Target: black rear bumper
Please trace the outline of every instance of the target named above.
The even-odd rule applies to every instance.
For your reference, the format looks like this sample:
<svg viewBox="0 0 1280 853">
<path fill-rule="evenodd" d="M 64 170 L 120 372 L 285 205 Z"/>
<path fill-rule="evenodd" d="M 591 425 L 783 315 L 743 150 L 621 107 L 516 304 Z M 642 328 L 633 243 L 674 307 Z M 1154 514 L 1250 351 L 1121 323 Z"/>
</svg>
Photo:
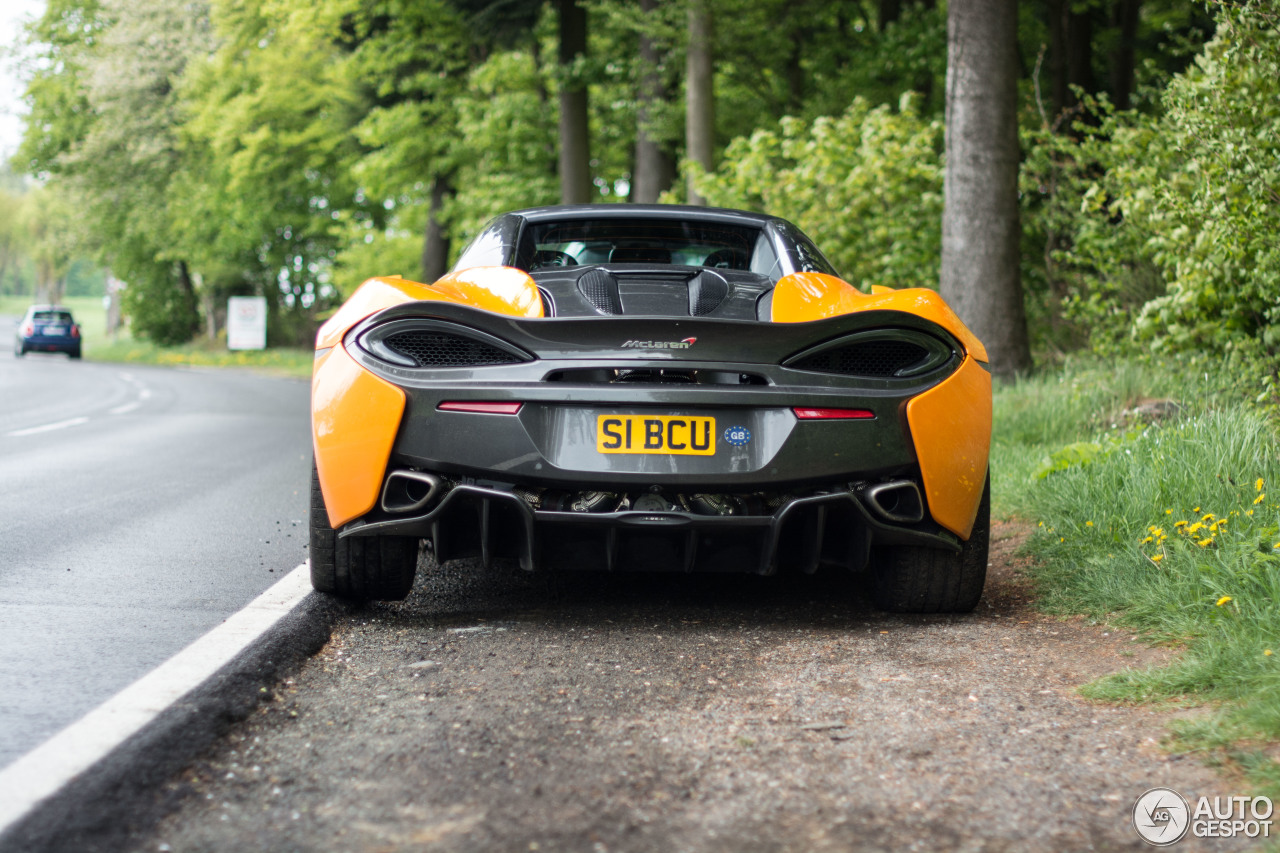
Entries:
<svg viewBox="0 0 1280 853">
<path fill-rule="evenodd" d="M 340 536 L 400 535 L 430 539 L 438 562 L 477 556 L 488 566 L 496 559 L 515 559 L 524 570 L 577 570 L 777 573 L 795 571 L 810 573 L 826 562 L 858 569 L 866 564 L 872 544 L 910 544 L 959 552 L 957 538 L 926 522 L 911 528 L 878 520 L 851 489 L 787 499 L 769 514 L 712 516 L 676 511 L 573 512 L 537 510 L 509 489 L 460 483 L 452 488 L 430 511 L 413 517 L 351 522 L 338 532 Z"/>
</svg>

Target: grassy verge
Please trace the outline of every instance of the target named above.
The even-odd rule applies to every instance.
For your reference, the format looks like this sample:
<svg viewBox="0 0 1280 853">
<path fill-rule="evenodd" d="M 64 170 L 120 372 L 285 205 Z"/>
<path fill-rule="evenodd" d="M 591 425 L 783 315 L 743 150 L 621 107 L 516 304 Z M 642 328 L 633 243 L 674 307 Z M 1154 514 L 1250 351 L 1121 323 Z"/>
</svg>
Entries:
<svg viewBox="0 0 1280 853">
<path fill-rule="evenodd" d="M 1280 773 L 1263 748 L 1280 737 L 1280 445 L 1274 423 L 1231 393 L 1229 376 L 1215 389 L 1213 375 L 1186 366 L 1149 364 L 1069 365 L 1062 372 L 1004 388 L 997 395 L 993 472 L 998 511 L 1030 518 L 1037 524 L 1028 547 L 1041 561 L 1036 571 L 1042 606 L 1059 613 L 1081 613 L 1135 630 L 1153 642 L 1179 645 L 1185 652 L 1170 666 L 1114 675 L 1084 687 L 1086 696 L 1113 701 L 1188 700 L 1205 705 L 1205 715 L 1175 730 L 1180 748 L 1209 750 L 1236 763 L 1272 793 L 1280 789 Z M 1131 410 L 1149 398 L 1176 399 L 1180 406 L 1147 406 L 1161 416 L 1134 414 Z"/>
<path fill-rule="evenodd" d="M 89 360 L 177 366 L 222 367 L 246 367 L 277 374 L 305 378 L 311 377 L 314 355 L 313 351 L 288 348 L 272 348 L 260 351 L 229 351 L 220 343 L 196 342 L 178 347 L 161 347 L 122 336 L 115 342 L 86 343 L 85 356 Z"/>
<path fill-rule="evenodd" d="M 228 351 L 223 342 L 212 342 L 202 339 L 180 347 L 162 347 L 132 338 L 127 331 L 121 331 L 113 341 L 106 334 L 106 311 L 99 297 L 68 297 L 60 303 L 71 309 L 82 328 L 84 358 L 95 361 L 211 367 L 246 367 L 277 374 L 306 378 L 311 376 L 314 353 L 309 350 L 289 348 L 273 348 L 261 351 Z M 0 314 L 19 315 L 24 313 L 31 300 L 27 297 L 0 296 Z"/>
</svg>

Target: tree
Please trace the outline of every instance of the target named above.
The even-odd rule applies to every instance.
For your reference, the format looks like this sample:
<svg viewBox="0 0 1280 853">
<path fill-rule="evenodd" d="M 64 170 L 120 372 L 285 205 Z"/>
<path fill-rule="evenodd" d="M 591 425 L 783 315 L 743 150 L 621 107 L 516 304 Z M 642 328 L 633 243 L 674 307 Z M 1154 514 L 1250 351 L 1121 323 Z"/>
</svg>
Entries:
<svg viewBox="0 0 1280 853">
<path fill-rule="evenodd" d="M 592 192 L 588 91 L 583 69 L 588 45 L 587 10 L 576 0 L 559 0 L 560 37 L 559 54 L 560 74 L 560 150 L 559 159 L 562 204 L 585 203 L 591 200 Z"/>
<path fill-rule="evenodd" d="M 173 186 L 188 164 L 179 143 L 180 97 L 174 86 L 184 72 L 188 58 L 210 48 L 208 13 L 203 3 L 174 0 L 56 0 L 32 28 L 31 37 L 44 45 L 43 64 L 28 88 L 35 120 L 29 122 L 21 153 L 33 171 L 53 177 L 57 184 L 48 188 L 62 204 L 76 207 L 75 230 L 64 229 L 59 241 L 75 238 L 130 282 L 129 298 L 136 333 L 165 344 L 188 341 L 198 324 L 193 278 L 173 227 L 181 202 Z M 42 287 L 54 287 L 52 267 L 41 273 Z"/>
<path fill-rule="evenodd" d="M 715 108 L 713 42 L 714 35 L 713 16 L 709 0 L 690 0 L 688 12 L 688 35 L 686 89 L 686 157 L 705 173 L 714 170 L 715 140 Z M 694 183 L 696 175 L 690 174 L 687 195 L 690 204 L 705 205 L 707 201 L 697 193 Z"/>
<path fill-rule="evenodd" d="M 1018 198 L 1019 149 L 1017 119 L 1017 10 L 1015 0 L 951 0 L 948 9 L 948 64 L 946 96 L 946 154 L 940 292 L 986 346 L 994 375 L 1009 378 L 1032 367 L 1020 277 L 1020 232 Z"/>
<path fill-rule="evenodd" d="M 630 200 L 637 203 L 655 203 L 661 193 L 670 188 L 676 177 L 676 162 L 672 153 L 655 131 L 655 113 L 669 97 L 661 69 L 661 56 L 654 37 L 642 29 L 638 37 L 639 71 L 637 85 L 636 140 Z M 658 7 L 658 0 L 640 0 L 641 21 L 652 18 Z"/>
</svg>

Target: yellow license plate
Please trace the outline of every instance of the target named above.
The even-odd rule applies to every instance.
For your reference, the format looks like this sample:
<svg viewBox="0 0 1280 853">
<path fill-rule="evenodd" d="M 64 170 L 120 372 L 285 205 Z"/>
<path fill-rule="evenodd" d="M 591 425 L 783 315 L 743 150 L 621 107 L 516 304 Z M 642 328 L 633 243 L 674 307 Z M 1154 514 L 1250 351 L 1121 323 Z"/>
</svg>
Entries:
<svg viewBox="0 0 1280 853">
<path fill-rule="evenodd" d="M 716 434 L 715 418 L 710 417 L 654 415 L 597 415 L 597 451 L 606 454 L 647 454 L 714 455 Z"/>
</svg>

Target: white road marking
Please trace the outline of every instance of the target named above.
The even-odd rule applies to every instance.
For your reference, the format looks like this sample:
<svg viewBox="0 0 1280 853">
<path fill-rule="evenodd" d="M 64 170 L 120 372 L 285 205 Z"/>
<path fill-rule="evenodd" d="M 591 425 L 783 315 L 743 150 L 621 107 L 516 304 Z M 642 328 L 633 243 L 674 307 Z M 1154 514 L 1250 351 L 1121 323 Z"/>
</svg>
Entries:
<svg viewBox="0 0 1280 853">
<path fill-rule="evenodd" d="M 139 393 L 139 400 L 146 400 L 150 398 L 152 393 L 150 389 L 145 387 L 142 387 Z"/>
<path fill-rule="evenodd" d="M 40 803 L 134 735 L 185 694 L 201 684 L 269 630 L 311 592 L 308 563 L 303 563 L 235 614 L 130 686 L 0 771 L 0 835 L 32 811 Z"/>
<path fill-rule="evenodd" d="M 36 434 L 70 427 L 82 424 L 88 422 L 89 417 L 78 417 L 62 421 L 35 427 L 17 430 L 6 433 L 6 437 L 18 437 Z"/>
<path fill-rule="evenodd" d="M 137 401 L 122 405 L 109 410 L 109 414 L 116 415 L 122 415 L 134 411 L 140 407 L 141 403 Z"/>
</svg>

